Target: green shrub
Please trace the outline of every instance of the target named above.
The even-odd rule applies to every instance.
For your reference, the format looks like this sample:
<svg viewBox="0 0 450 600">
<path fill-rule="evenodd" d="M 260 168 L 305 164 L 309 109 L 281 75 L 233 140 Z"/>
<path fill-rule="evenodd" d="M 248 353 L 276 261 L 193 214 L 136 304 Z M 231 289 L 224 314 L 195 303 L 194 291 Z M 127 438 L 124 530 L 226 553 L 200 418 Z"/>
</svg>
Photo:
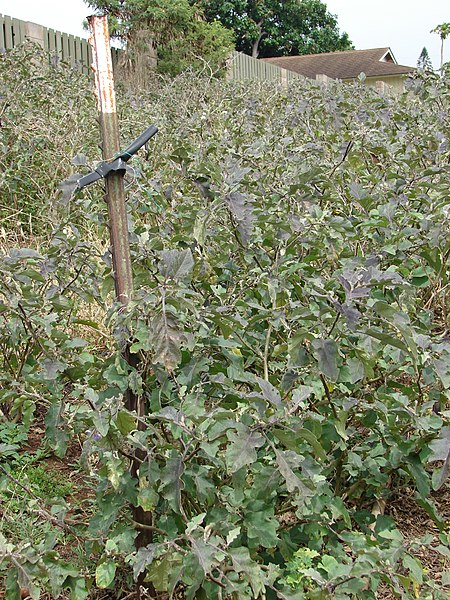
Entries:
<svg viewBox="0 0 450 600">
<path fill-rule="evenodd" d="M 51 232 L 51 227 L 58 223 L 61 215 L 58 211 L 58 183 L 64 179 L 71 161 L 75 154 L 97 146 L 95 122 L 96 114 L 95 102 L 88 78 L 62 64 L 56 67 L 50 65 L 46 54 L 36 46 L 31 44 L 21 46 L 0 56 L 0 98 L 1 124 L 0 165 L 1 177 L 0 218 L 4 231 L 32 233 L 37 236 Z"/>
<path fill-rule="evenodd" d="M 436 77 L 416 77 L 402 97 L 381 96 L 359 85 L 322 87 L 298 81 L 287 90 L 274 85 L 207 81 L 187 76 L 157 86 L 142 97 L 124 95 L 119 101 L 123 137 L 129 141 L 153 121 L 161 128 L 147 159 L 134 159 L 135 180 L 129 187 L 130 236 L 136 291 L 128 310 L 110 309 L 106 317 L 117 342 L 117 351 L 102 354 L 73 333 L 72 326 L 83 322 L 80 303 L 103 306 L 109 302 L 113 281 L 108 253 L 101 259 L 77 227 L 65 225 L 38 254 L 12 251 L 1 263 L 1 338 L 5 347 L 1 402 L 9 416 L 29 410 L 8 393 L 12 382 L 33 405 L 46 408 L 47 441 L 61 457 L 72 434 L 88 431 L 81 461 L 98 460 L 97 511 L 83 535 L 89 552 L 102 554 L 95 572 L 96 587 L 114 589 L 117 574 L 127 565 L 130 581 L 143 573 L 156 589 L 193 598 L 352 598 L 375 598 L 381 584 L 406 597 L 445 597 L 446 591 L 423 568 L 416 555 L 419 545 L 448 556 L 445 533 L 418 540 L 405 539 L 391 518 L 373 513 L 371 505 L 411 486 L 418 502 L 443 533 L 445 525 L 431 494 L 446 483 L 449 451 L 447 402 L 449 385 L 448 298 L 448 127 L 443 117 L 448 109 L 449 83 Z M 153 513 L 153 542 L 135 553 L 129 504 Z M 78 220 L 84 209 L 105 245 L 104 210 L 90 191 L 71 201 Z M 127 387 L 145 398 L 148 412 L 141 427 L 123 405 Z M 57 585 L 81 586 L 73 598 L 85 598 L 94 573 L 71 574 Z M 0 568 L 9 569 L 13 553 L 26 573 L 32 560 L 7 546 Z M 128 341 L 140 361 L 136 368 L 128 367 L 119 352 Z M 136 479 L 129 472 L 128 457 L 134 448 L 144 454 Z M 41 571 L 28 571 L 36 586 L 47 584 Z M 51 573 L 54 562 L 43 565 Z"/>
</svg>

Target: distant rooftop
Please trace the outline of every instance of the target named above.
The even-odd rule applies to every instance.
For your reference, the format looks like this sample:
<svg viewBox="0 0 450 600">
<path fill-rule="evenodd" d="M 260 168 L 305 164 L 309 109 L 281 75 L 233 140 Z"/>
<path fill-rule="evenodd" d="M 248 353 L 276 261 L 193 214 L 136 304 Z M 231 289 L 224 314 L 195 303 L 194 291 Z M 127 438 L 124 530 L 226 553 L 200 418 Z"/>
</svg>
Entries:
<svg viewBox="0 0 450 600">
<path fill-rule="evenodd" d="M 261 59 L 314 80 L 317 74 L 323 74 L 333 79 L 345 80 L 357 78 L 363 71 L 367 77 L 405 75 L 415 71 L 414 67 L 399 65 L 389 47 L 363 50 L 351 50 L 338 52 L 282 57 L 277 57 Z"/>
</svg>

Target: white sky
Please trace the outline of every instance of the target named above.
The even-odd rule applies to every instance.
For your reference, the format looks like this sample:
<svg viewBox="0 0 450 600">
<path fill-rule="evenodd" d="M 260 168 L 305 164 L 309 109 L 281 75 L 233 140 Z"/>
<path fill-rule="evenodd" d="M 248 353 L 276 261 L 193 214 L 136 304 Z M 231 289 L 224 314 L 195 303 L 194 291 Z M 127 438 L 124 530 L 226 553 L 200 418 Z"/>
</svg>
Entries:
<svg viewBox="0 0 450 600">
<path fill-rule="evenodd" d="M 426 46 L 435 68 L 440 67 L 440 39 L 438 35 L 429 33 L 435 26 L 444 22 L 450 22 L 450 0 L 324 0 L 330 12 L 337 15 L 340 30 L 347 32 L 357 49 L 363 49 L 390 46 L 399 64 L 415 66 L 422 48 Z M 38 23 L 64 32 L 87 37 L 87 33 L 82 29 L 82 21 L 93 11 L 81 0 L 0 0 L 0 13 L 6 15 Z M 450 61 L 450 37 L 445 42 L 445 60 Z"/>
</svg>

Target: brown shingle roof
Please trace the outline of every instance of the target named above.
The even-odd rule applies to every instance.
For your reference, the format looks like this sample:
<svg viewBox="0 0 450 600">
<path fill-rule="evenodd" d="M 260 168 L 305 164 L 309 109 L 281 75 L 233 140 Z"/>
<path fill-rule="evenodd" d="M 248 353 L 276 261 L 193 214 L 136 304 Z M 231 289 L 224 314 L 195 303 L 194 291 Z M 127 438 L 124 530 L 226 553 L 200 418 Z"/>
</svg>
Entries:
<svg viewBox="0 0 450 600">
<path fill-rule="evenodd" d="M 352 50 L 340 52 L 284 57 L 278 57 L 262 59 L 278 66 L 313 79 L 319 74 L 324 74 L 333 79 L 353 79 L 358 77 L 362 71 L 368 77 L 396 75 L 411 73 L 415 68 L 397 64 L 389 47 L 364 50 Z"/>
</svg>

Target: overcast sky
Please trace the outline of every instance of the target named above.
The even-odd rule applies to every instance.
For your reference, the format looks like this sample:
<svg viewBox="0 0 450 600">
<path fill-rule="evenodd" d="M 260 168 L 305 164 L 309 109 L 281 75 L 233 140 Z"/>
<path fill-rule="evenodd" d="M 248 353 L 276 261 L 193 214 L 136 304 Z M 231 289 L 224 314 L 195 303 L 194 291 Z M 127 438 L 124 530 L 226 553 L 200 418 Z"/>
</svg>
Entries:
<svg viewBox="0 0 450 600">
<path fill-rule="evenodd" d="M 348 33 L 356 49 L 363 49 L 389 46 L 400 65 L 415 66 L 422 49 L 426 45 L 435 68 L 440 67 L 440 36 L 429 33 L 435 26 L 444 22 L 450 22 L 450 0 L 324 0 L 330 12 L 337 15 L 340 30 Z M 34 22 L 65 32 L 87 37 L 87 33 L 83 31 L 82 22 L 92 11 L 82 0 L 0 0 L 0 13 L 6 15 Z M 445 44 L 445 60 L 450 61 L 450 37 Z"/>
</svg>

